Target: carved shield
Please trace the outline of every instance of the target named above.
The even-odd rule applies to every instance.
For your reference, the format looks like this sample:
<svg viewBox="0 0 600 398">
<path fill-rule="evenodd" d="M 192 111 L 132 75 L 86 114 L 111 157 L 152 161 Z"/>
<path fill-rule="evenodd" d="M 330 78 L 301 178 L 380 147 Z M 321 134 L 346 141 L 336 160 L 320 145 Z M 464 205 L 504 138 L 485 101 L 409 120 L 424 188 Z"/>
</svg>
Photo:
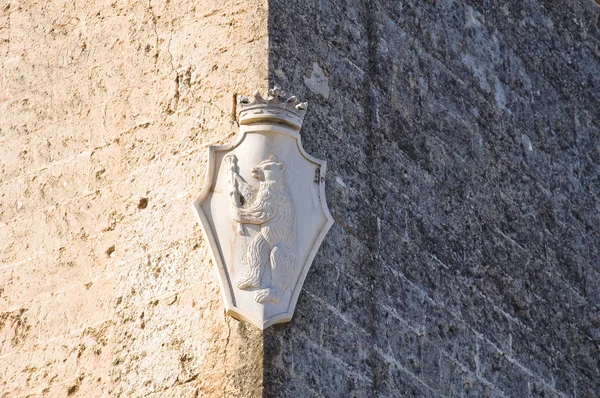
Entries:
<svg viewBox="0 0 600 398">
<path fill-rule="evenodd" d="M 297 104 L 294 96 L 285 100 L 277 86 L 266 99 L 256 93 L 253 102 L 242 96 L 239 103 L 240 134 L 235 144 L 209 147 L 207 175 L 205 186 L 194 205 L 217 268 L 227 313 L 236 318 L 249 322 L 262 329 L 274 324 L 290 321 L 305 278 L 317 251 L 333 221 L 325 201 L 324 178 L 327 163 L 307 154 L 303 149 L 299 132 L 306 109 L 306 103 Z"/>
</svg>

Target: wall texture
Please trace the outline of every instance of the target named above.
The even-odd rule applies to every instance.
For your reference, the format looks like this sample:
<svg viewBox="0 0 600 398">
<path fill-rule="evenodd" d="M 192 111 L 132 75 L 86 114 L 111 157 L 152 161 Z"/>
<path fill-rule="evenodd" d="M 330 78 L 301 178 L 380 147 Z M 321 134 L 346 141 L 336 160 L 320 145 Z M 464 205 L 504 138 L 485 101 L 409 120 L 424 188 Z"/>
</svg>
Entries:
<svg viewBox="0 0 600 398">
<path fill-rule="evenodd" d="M 238 132 L 232 116 L 232 94 L 267 86 L 267 5 L 263 0 L 131 1 L 32 1 L 4 0 L 0 2 L 0 302 L 0 396 L 70 396 L 261 396 L 262 335 L 251 327 L 224 316 L 218 284 L 191 204 L 203 185 L 208 144 L 230 140 Z"/>
<path fill-rule="evenodd" d="M 569 1 L 335 0 L 285 1 L 281 0 L 57 1 L 4 0 L 0 10 L 0 396 L 137 396 L 170 397 L 222 396 L 311 397 L 600 397 L 600 101 L 600 9 L 590 0 Z M 232 141 L 237 131 L 233 95 L 266 88 L 269 81 L 310 102 L 302 139 L 307 152 L 328 161 L 327 195 L 336 221 L 310 271 L 293 321 L 264 332 L 224 316 L 217 280 L 191 206 L 204 183 L 207 145 Z"/>
<path fill-rule="evenodd" d="M 265 332 L 265 396 L 516 397 L 600 397 L 600 49 L 600 9 L 591 1 L 494 1 L 411 0 L 393 1 L 321 0 L 296 2 L 272 0 L 269 6 L 270 78 L 311 103 L 302 133 L 307 152 L 328 160 L 328 200 L 336 220 L 309 274 L 293 322 Z"/>
</svg>

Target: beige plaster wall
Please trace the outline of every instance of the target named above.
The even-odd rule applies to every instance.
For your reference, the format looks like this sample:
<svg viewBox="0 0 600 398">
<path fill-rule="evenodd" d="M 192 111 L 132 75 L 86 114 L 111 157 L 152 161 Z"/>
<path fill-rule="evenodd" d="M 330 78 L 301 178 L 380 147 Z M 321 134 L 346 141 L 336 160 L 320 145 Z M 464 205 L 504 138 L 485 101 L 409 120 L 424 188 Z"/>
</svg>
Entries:
<svg viewBox="0 0 600 398">
<path fill-rule="evenodd" d="M 33 1 L 1 0 L 0 13 L 0 396 L 155 396 L 166 397 L 242 395 L 260 395 L 262 379 L 262 341 L 259 331 L 224 316 L 217 279 L 191 205 L 204 183 L 207 145 L 231 141 L 238 130 L 233 118 L 233 93 L 248 93 L 267 86 L 267 0 Z"/>
</svg>

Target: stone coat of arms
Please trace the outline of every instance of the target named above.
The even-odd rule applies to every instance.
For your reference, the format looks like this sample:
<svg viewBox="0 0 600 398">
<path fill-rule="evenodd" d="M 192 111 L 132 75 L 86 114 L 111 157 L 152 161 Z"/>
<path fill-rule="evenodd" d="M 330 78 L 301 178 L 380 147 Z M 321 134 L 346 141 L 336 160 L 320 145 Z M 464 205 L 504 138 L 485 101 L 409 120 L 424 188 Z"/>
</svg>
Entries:
<svg viewBox="0 0 600 398">
<path fill-rule="evenodd" d="M 252 101 L 242 95 L 238 103 L 240 131 L 237 141 L 231 145 L 209 147 L 209 152 L 206 184 L 194 205 L 218 270 L 227 313 L 263 329 L 273 324 L 291 321 L 304 280 L 320 244 L 333 222 L 325 201 L 324 182 L 326 163 L 307 154 L 302 147 L 299 133 L 307 107 L 307 103 L 298 103 L 295 97 L 285 98 L 277 85 L 264 99 L 257 91 Z"/>
</svg>

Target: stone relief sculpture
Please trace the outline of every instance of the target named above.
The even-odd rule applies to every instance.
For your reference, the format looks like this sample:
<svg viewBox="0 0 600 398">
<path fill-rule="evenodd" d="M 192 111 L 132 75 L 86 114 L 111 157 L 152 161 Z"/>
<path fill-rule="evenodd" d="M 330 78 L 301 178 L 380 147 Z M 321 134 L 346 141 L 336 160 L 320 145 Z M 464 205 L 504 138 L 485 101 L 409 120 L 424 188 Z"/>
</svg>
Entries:
<svg viewBox="0 0 600 398">
<path fill-rule="evenodd" d="M 242 224 L 251 224 L 260 226 L 260 230 L 246 247 L 246 253 L 243 261 L 249 270 L 237 283 L 237 288 L 245 290 L 258 289 L 254 298 L 259 303 L 270 301 L 278 304 L 282 294 L 288 287 L 291 272 L 296 268 L 296 250 L 295 246 L 296 224 L 294 209 L 285 179 L 283 163 L 279 163 L 276 156 L 272 156 L 252 168 L 251 175 L 259 181 L 259 186 L 256 190 L 238 174 L 237 159 L 235 155 L 227 155 L 225 158 L 230 174 L 231 218 L 240 227 L 239 232 L 243 233 Z M 270 269 L 270 282 L 261 282 L 265 277 L 265 267 Z"/>
<path fill-rule="evenodd" d="M 307 154 L 302 147 L 300 131 L 308 104 L 298 102 L 295 96 L 286 98 L 277 85 L 264 99 L 258 91 L 251 100 L 241 95 L 237 104 L 240 133 L 236 142 L 230 145 L 209 147 L 206 183 L 194 205 L 207 242 L 210 247 L 218 274 L 227 313 L 263 329 L 273 324 L 290 321 L 305 278 L 318 249 L 333 221 L 326 204 L 324 187 L 326 163 Z"/>
</svg>

